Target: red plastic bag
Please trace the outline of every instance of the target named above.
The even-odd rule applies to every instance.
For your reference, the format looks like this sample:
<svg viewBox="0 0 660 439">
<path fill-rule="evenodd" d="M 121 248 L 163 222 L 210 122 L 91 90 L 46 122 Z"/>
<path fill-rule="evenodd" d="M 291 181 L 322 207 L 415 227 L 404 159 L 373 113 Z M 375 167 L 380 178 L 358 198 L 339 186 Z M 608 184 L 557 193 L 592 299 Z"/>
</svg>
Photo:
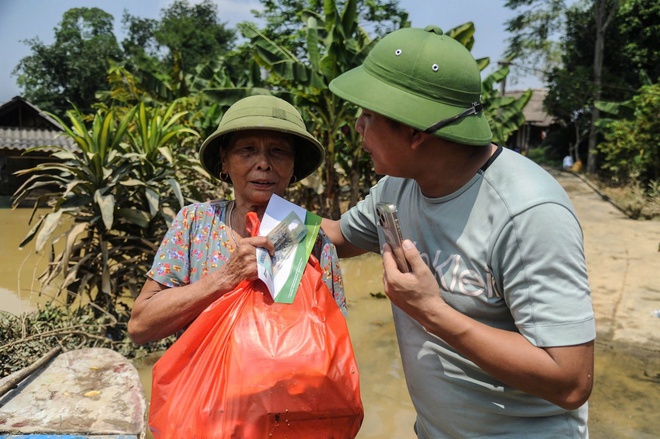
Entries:
<svg viewBox="0 0 660 439">
<path fill-rule="evenodd" d="M 363 421 L 363 408 L 360 396 L 358 370 L 345 319 L 322 279 L 318 262 L 312 255 L 304 273 L 293 304 L 274 303 L 262 281 L 244 282 L 208 307 L 154 365 L 153 371 L 149 426 L 156 439 L 179 438 L 354 438 Z"/>
</svg>

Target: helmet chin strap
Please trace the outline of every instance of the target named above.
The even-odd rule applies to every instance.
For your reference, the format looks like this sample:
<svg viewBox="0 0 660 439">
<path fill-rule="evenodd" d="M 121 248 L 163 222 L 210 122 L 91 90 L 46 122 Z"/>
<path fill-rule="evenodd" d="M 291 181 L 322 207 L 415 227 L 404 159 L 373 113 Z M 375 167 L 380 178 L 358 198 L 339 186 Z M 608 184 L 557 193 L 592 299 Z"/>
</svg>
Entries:
<svg viewBox="0 0 660 439">
<path fill-rule="evenodd" d="M 459 114 L 449 118 L 443 119 L 437 122 L 428 128 L 424 130 L 424 133 L 431 134 L 444 127 L 460 119 L 471 115 L 475 115 L 479 113 L 483 110 L 483 106 L 481 102 L 474 102 L 471 107 L 465 110 Z"/>
</svg>

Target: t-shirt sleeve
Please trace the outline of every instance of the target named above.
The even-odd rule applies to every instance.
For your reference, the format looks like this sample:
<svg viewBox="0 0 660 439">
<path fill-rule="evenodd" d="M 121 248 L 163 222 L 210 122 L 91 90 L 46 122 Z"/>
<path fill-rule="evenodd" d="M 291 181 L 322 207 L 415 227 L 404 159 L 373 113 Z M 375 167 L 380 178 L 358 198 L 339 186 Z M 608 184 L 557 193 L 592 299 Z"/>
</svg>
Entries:
<svg viewBox="0 0 660 439">
<path fill-rule="evenodd" d="M 166 234 L 155 256 L 151 270 L 147 274 L 148 277 L 159 283 L 169 287 L 178 287 L 190 284 L 190 263 L 189 252 L 191 243 L 190 240 L 190 230 L 194 221 L 196 208 L 192 204 L 181 209 Z"/>
<path fill-rule="evenodd" d="M 494 249 L 493 262 L 493 272 L 501 274 L 499 285 L 520 333 L 536 346 L 545 347 L 566 346 L 584 343 L 595 339 L 595 325 L 584 253 L 582 230 L 576 217 L 567 207 L 554 203 L 546 203 L 524 211 L 515 217 L 503 230 Z"/>
<path fill-rule="evenodd" d="M 380 194 L 382 181 L 376 186 L 372 187 L 368 195 L 356 205 L 343 214 L 340 220 L 340 227 L 345 239 L 354 245 L 367 251 L 380 253 L 380 247 L 375 207 Z"/>
</svg>

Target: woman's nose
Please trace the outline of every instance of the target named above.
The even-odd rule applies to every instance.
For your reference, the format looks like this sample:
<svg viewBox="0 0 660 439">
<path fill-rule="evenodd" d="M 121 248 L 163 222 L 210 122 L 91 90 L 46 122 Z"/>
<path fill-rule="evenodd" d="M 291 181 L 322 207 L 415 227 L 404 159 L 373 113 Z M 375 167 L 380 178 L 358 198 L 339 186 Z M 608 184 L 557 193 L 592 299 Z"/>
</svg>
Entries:
<svg viewBox="0 0 660 439">
<path fill-rule="evenodd" d="M 262 152 L 258 154 L 256 164 L 257 162 L 257 167 L 260 169 L 267 170 L 271 168 L 271 162 L 269 154 L 266 152 Z"/>
</svg>

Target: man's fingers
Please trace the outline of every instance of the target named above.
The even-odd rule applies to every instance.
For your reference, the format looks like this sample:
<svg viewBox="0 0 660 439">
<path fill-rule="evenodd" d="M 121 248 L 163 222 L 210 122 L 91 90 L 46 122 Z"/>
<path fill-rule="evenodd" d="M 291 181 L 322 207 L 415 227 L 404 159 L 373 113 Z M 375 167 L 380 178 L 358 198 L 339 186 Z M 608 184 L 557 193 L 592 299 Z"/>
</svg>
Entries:
<svg viewBox="0 0 660 439">
<path fill-rule="evenodd" d="M 383 252 L 382 256 L 383 260 L 383 264 L 385 271 L 391 270 L 396 268 L 398 271 L 398 268 L 392 252 L 390 244 L 385 243 L 383 247 Z"/>
<path fill-rule="evenodd" d="M 425 265 L 424 261 L 423 261 L 419 252 L 416 247 L 415 243 L 409 239 L 405 239 L 402 243 L 403 252 L 410 266 L 414 273 L 415 269 L 415 266 L 419 266 L 420 264 Z"/>
</svg>

